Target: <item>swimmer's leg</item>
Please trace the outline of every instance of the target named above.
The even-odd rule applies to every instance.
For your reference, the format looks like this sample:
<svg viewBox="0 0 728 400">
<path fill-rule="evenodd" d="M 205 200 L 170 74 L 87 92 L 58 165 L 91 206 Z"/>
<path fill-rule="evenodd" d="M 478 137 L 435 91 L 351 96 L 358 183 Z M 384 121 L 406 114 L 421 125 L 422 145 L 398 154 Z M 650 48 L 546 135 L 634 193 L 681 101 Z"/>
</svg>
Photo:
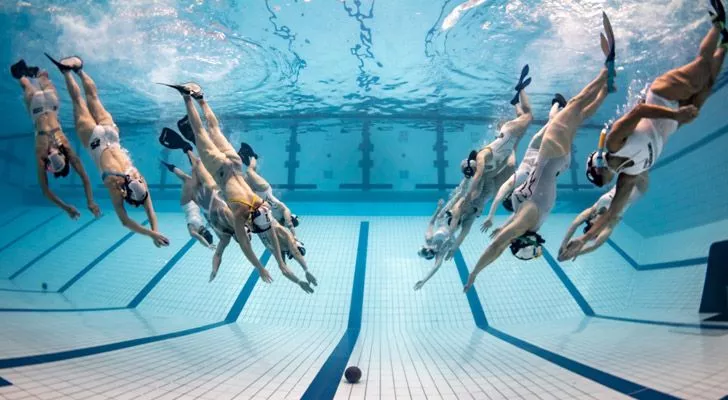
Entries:
<svg viewBox="0 0 728 400">
<path fill-rule="evenodd" d="M 225 155 L 219 151 L 216 145 L 210 138 L 209 134 L 203 126 L 200 116 L 193 102 L 191 97 L 187 95 L 183 95 L 183 97 L 191 126 L 195 136 L 195 141 L 201 161 L 210 174 L 215 174 L 226 161 Z"/>
<path fill-rule="evenodd" d="M 313 286 L 317 286 L 318 282 L 314 275 L 310 273 L 303 255 L 300 251 L 298 247 L 298 243 L 290 232 L 285 229 L 281 229 L 281 233 L 283 234 L 288 246 L 289 251 L 293 258 L 297 261 L 304 271 L 307 282 Z"/>
<path fill-rule="evenodd" d="M 242 164 L 242 161 L 236 151 L 225 136 L 221 132 L 218 119 L 204 98 L 200 98 L 198 102 L 202 109 L 207 123 L 208 133 L 211 140 L 213 142 L 220 152 L 224 153 L 228 158 L 234 162 Z"/>
<path fill-rule="evenodd" d="M 82 96 L 80 88 L 71 73 L 71 70 L 62 71 L 66 84 L 68 92 L 71 98 L 72 102 L 76 132 L 84 146 L 88 146 L 88 142 L 91 134 L 96 125 L 96 122 L 89 110 L 87 103 L 83 96 Z"/>
<path fill-rule="evenodd" d="M 77 74 L 81 77 L 88 107 L 96 123 L 100 125 L 115 125 L 111 115 L 104 107 L 98 96 L 98 91 L 94 81 L 84 70 L 80 70 Z"/>
<path fill-rule="evenodd" d="M 575 122 L 579 124 L 584 118 L 584 109 L 596 101 L 604 87 L 606 87 L 608 76 L 608 72 L 606 68 L 602 68 L 598 76 L 592 81 L 576 96 L 571 99 L 563 110 L 554 116 L 553 123 L 573 126 Z"/>
</svg>

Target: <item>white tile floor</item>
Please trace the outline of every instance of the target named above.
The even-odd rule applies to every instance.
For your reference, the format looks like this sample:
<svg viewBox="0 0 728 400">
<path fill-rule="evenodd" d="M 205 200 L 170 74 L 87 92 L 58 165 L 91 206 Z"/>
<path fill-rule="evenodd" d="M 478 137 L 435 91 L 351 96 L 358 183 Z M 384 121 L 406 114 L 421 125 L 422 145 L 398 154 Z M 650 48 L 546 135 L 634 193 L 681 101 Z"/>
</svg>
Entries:
<svg viewBox="0 0 728 400">
<path fill-rule="evenodd" d="M 13 384 L 0 389 L 0 399 L 296 399 L 302 396 L 334 351 L 348 324 L 361 220 L 370 221 L 360 334 L 347 364 L 361 367 L 363 379 L 357 386 L 339 382 L 335 398 L 555 399 L 576 398 L 614 399 L 627 397 L 603 381 L 586 378 L 579 369 L 565 368 L 477 328 L 454 262 L 447 262 L 420 292 L 411 288 L 427 271 L 430 264 L 416 256 L 427 222 L 427 217 L 304 217 L 298 234 L 307 246 L 309 267 L 320 282 L 315 294 L 309 296 L 281 276 L 273 259 L 267 264 L 275 283 L 268 285 L 258 282 L 236 323 L 112 351 L 25 366 L 1 367 L 7 359 L 62 352 L 182 331 L 224 320 L 252 271 L 236 246 L 230 246 L 217 280 L 208 284 L 211 251 L 195 245 L 183 256 L 135 310 L 83 312 L 0 312 L 0 376 Z M 684 398 L 716 399 L 728 393 L 728 330 L 703 330 L 632 323 L 584 317 L 579 306 L 544 259 L 522 264 L 507 254 L 481 274 L 475 286 L 489 323 L 507 334 L 587 366 L 667 394 Z M 652 320 L 698 323 L 697 307 L 705 266 L 646 272 L 635 271 L 609 247 L 587 257 L 560 266 L 597 314 Z M 126 305 L 186 242 L 180 214 L 160 213 L 160 224 L 167 227 L 173 246 L 158 251 L 147 238 L 133 237 L 110 253 L 64 295 L 0 291 L 0 308 L 78 308 Z M 0 288 L 35 289 L 42 280 L 59 287 L 126 234 L 106 216 L 48 254 L 12 282 L 0 280 Z M 53 244 L 24 249 L 20 241 L 0 252 L 0 259 L 22 264 Z M 489 240 L 475 230 L 461 248 L 470 269 Z M 546 229 L 547 247 L 554 252 L 571 215 L 555 215 Z M 32 212 L 16 218 L 29 227 L 53 214 Z M 57 217 L 46 230 L 56 228 L 68 232 L 74 225 Z M 5 229 L 0 244 L 15 240 Z M 88 244 L 87 253 L 77 251 L 79 244 Z M 303 277 L 299 267 L 291 263 L 291 269 Z M 0 273 L 13 269 L 2 263 Z"/>
</svg>

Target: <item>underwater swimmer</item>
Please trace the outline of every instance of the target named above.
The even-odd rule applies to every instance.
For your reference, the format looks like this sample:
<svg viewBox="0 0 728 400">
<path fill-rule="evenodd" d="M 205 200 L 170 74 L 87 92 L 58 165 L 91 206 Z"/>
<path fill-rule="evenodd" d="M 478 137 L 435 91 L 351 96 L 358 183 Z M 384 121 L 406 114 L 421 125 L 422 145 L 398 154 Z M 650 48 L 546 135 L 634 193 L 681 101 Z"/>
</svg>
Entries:
<svg viewBox="0 0 728 400">
<path fill-rule="evenodd" d="M 88 208 L 96 218 L 102 213 L 94 200 L 91 184 L 87 174 L 78 156 L 63 132 L 58 117 L 59 102 L 57 90 L 49 78 L 47 71 L 41 70 L 37 67 L 27 65 L 24 60 L 20 60 L 11 67 L 11 75 L 18 80 L 23 90 L 25 104 L 33 121 L 35 130 L 35 150 L 38 182 L 45 197 L 67 213 L 71 218 L 76 219 L 81 215 L 74 206 L 66 203 L 50 189 L 47 175 L 51 174 L 56 178 L 66 177 L 69 173 L 71 165 L 82 180 Z"/>
<path fill-rule="evenodd" d="M 83 62 L 79 57 L 73 56 L 57 61 L 47 54 L 45 55 L 55 64 L 64 76 L 68 91 L 73 103 L 74 117 L 77 135 L 88 151 L 102 175 L 102 180 L 108 191 L 117 216 L 125 227 L 134 232 L 150 237 L 157 247 L 168 246 L 170 241 L 158 231 L 158 224 L 151 197 L 144 178 L 134 165 L 127 152 L 121 145 L 119 131 L 110 114 L 104 107 L 99 97 L 95 83 L 83 69 Z M 124 206 L 124 202 L 135 207 L 143 206 L 152 229 L 146 228 L 129 217 Z M 85 99 L 82 95 L 79 87 L 71 73 L 76 73 L 80 78 L 84 87 Z"/>
<path fill-rule="evenodd" d="M 435 260 L 434 266 L 423 279 L 419 280 L 414 286 L 414 290 L 418 290 L 422 288 L 427 281 L 438 271 L 450 251 L 454 240 L 447 221 L 446 206 L 444 200 L 440 199 L 436 209 L 428 225 L 427 231 L 425 235 L 425 245 L 418 251 L 418 255 L 426 260 Z"/>
<path fill-rule="evenodd" d="M 605 13 L 603 19 L 606 36 L 602 35 L 603 49 L 607 58 L 604 67 L 596 78 L 591 82 L 560 111 L 549 123 L 544 133 L 533 170 L 527 180 L 515 190 L 511 197 L 515 212 L 503 226 L 492 233 L 494 239 L 481 256 L 470 275 L 464 291 L 472 287 L 477 276 L 483 269 L 494 262 L 509 246 L 513 255 L 522 260 L 528 260 L 538 257 L 542 254 L 544 240 L 537 232 L 552 210 L 556 199 L 556 180 L 558 175 L 569 168 L 570 163 L 572 144 L 578 130 L 583 121 L 595 113 L 609 92 L 614 91 L 613 82 L 616 73 L 614 69 L 615 50 L 612 29 Z"/>
</svg>

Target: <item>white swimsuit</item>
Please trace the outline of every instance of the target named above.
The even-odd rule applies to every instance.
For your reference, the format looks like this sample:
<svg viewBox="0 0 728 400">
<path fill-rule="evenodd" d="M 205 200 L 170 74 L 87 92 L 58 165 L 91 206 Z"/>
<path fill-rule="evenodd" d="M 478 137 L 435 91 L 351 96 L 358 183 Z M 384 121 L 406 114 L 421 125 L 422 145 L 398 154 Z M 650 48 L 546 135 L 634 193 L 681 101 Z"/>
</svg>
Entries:
<svg viewBox="0 0 728 400">
<path fill-rule="evenodd" d="M 119 134 L 118 128 L 114 125 L 98 125 L 94 128 L 89 140 L 88 147 L 92 158 L 99 170 L 103 170 L 101 163 L 101 157 L 104 151 L 110 148 L 116 148 L 121 149 Z"/>
<path fill-rule="evenodd" d="M 613 200 L 616 193 L 616 185 L 612 189 L 600 197 L 594 205 L 595 210 L 600 211 L 598 210 L 602 209 L 608 210 Z M 623 209 L 617 217 L 622 218 L 624 214 L 628 209 L 632 205 L 638 201 L 642 196 L 642 192 L 635 187 L 634 187 L 626 204 Z"/>
<path fill-rule="evenodd" d="M 632 175 L 638 175 L 652 167 L 662 152 L 665 144 L 670 136 L 678 129 L 679 124 L 676 120 L 668 119 L 651 119 L 643 118 L 638 123 L 632 135 L 628 137 L 622 148 L 618 151 L 610 154 L 612 155 L 625 158 L 632 161 L 633 165 L 623 168 L 618 169 L 617 172 Z M 650 90 L 647 95 L 646 104 L 656 105 L 665 107 L 675 110 L 679 110 L 679 103 L 676 101 L 669 101 L 655 94 Z"/>
<path fill-rule="evenodd" d="M 270 205 L 270 211 L 274 218 L 278 221 L 282 221 L 284 219 L 284 215 L 283 208 L 279 205 L 281 204 L 280 200 L 276 198 L 273 194 L 272 188 L 269 185 L 266 190 L 262 191 L 256 191 L 255 193 L 262 199 Z"/>
<path fill-rule="evenodd" d="M 513 152 L 520 138 L 512 134 L 507 129 L 502 129 L 494 141 L 493 141 L 484 147 L 491 149 L 492 156 L 485 166 L 485 171 L 490 173 L 495 172 L 496 174 L 502 171 L 507 164 L 507 160 Z"/>
<path fill-rule="evenodd" d="M 511 199 L 516 213 L 521 205 L 530 200 L 536 204 L 539 212 L 539 219 L 532 231 L 537 231 L 543 224 L 553 208 L 556 200 L 556 195 L 557 177 L 569 168 L 570 167 L 571 153 L 558 157 L 552 158 L 538 157 L 532 171 L 526 181 L 515 189 Z"/>
<path fill-rule="evenodd" d="M 191 201 L 182 206 L 185 213 L 187 224 L 192 226 L 195 231 L 199 231 L 200 228 L 205 226 L 205 223 L 203 221 L 200 209 L 198 205 L 193 201 Z"/>
<path fill-rule="evenodd" d="M 29 103 L 28 110 L 34 123 L 43 115 L 50 113 L 57 113 L 59 106 L 59 101 L 54 90 L 50 89 L 40 90 L 35 91 Z"/>
</svg>

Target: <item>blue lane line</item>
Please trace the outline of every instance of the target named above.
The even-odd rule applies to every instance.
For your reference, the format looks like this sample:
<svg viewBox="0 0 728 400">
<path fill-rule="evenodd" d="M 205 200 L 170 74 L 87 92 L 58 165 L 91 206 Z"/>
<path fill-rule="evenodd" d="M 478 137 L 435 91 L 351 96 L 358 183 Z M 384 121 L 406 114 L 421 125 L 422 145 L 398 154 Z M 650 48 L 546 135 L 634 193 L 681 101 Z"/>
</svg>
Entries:
<svg viewBox="0 0 728 400">
<path fill-rule="evenodd" d="M 707 145 L 713 141 L 728 133 L 728 125 L 726 125 L 692 144 L 685 147 L 678 152 L 668 157 L 664 158 L 650 169 L 653 171 L 666 166 L 683 157 Z"/>
<path fill-rule="evenodd" d="M 43 258 L 56 249 L 61 245 L 72 238 L 76 235 L 84 230 L 92 224 L 99 220 L 94 218 L 83 225 L 71 233 L 49 248 L 41 253 L 33 259 L 27 263 L 17 271 L 11 275 L 8 279 L 12 280 L 24 272 L 38 261 Z"/>
<path fill-rule="evenodd" d="M 127 307 L 130 308 L 136 308 L 156 286 L 164 277 L 191 248 L 196 243 L 196 239 L 190 239 L 165 265 L 130 302 Z"/>
<path fill-rule="evenodd" d="M 595 313 L 586 300 L 565 273 L 559 264 L 544 247 L 543 249 L 543 256 L 551 267 L 554 272 L 569 292 L 581 309 L 584 314 L 588 316 L 594 316 Z"/>
<path fill-rule="evenodd" d="M 12 383 L 6 380 L 1 377 L 0 378 L 0 387 L 9 386 L 13 385 L 12 384 Z"/>
<path fill-rule="evenodd" d="M 505 333 L 490 326 L 477 326 L 481 329 L 495 337 L 567 370 L 624 394 L 639 399 L 679 399 L 667 394 L 610 374 L 562 356 Z M 466 285 L 469 272 L 463 256 L 453 257 L 462 283 Z M 475 323 L 480 319 L 479 315 L 485 315 L 480 302 L 469 302 Z M 476 287 L 472 287 L 469 291 L 477 297 Z"/>
<path fill-rule="evenodd" d="M 230 323 L 234 323 L 239 317 L 241 313 L 252 293 L 254 288 L 258 281 L 260 276 L 258 270 L 254 268 L 234 303 L 225 319 L 225 322 Z M 270 252 L 266 250 L 260 259 L 261 265 L 266 266 L 271 256 Z"/>
<path fill-rule="evenodd" d="M 105 258 L 128 240 L 136 233 L 130 232 L 106 250 L 89 264 L 81 271 L 72 278 L 58 290 L 59 293 L 63 293 L 80 279 L 98 264 Z M 142 224 L 143 226 L 148 224 L 150 222 L 146 219 Z"/>
<path fill-rule="evenodd" d="M 26 214 L 30 212 L 30 209 L 25 209 L 27 210 L 22 211 L 13 217 L 1 223 L 0 222 L 0 227 L 4 227 L 4 226 L 9 224 L 15 220 Z"/>
<path fill-rule="evenodd" d="M 35 365 L 45 363 L 61 361 L 76 358 L 89 356 L 118 350 L 180 337 L 198 333 L 226 325 L 224 321 L 185 330 L 154 336 L 129 340 L 125 341 L 85 348 L 45 354 L 5 359 L 0 360 L 0 369 L 20 367 Z"/>
<path fill-rule="evenodd" d="M 634 323 L 646 324 L 662 326 L 705 329 L 712 330 L 728 330 L 728 325 L 720 325 L 697 323 L 683 323 L 677 322 L 655 321 L 620 317 L 608 316 L 598 314 L 594 317 L 602 319 Z"/>
<path fill-rule="evenodd" d="M 33 309 L 11 308 L 0 308 L 0 312 L 37 312 L 44 313 L 67 312 L 92 312 L 103 311 L 124 310 L 129 308 L 127 307 L 108 307 L 106 308 L 98 308 L 76 309 L 72 308 L 66 309 Z"/>
<path fill-rule="evenodd" d="M 29 230 L 25 232 L 0 248 L 0 253 L 24 238 L 33 233 L 39 228 L 54 219 L 62 215 L 62 213 L 58 213 L 44 220 Z"/>
<path fill-rule="evenodd" d="M 632 258 L 620 247 L 611 239 L 607 239 L 607 243 L 623 258 L 635 269 L 639 271 L 654 270 L 674 268 L 707 264 L 708 259 L 707 257 L 682 260 L 668 262 L 649 264 L 642 265 L 638 263 Z"/>
<path fill-rule="evenodd" d="M 56 293 L 55 291 L 41 290 L 21 289 L 14 289 L 0 288 L 0 291 L 6 292 L 27 293 Z"/>
<path fill-rule="evenodd" d="M 333 399 L 340 383 L 345 369 L 358 338 L 360 332 L 362 315 L 368 244 L 369 221 L 362 221 L 360 227 L 358 245 L 348 325 L 347 329 L 331 354 L 325 362 L 303 395 L 301 399 L 306 400 Z"/>
<path fill-rule="evenodd" d="M 474 288 L 465 293 L 472 312 L 476 326 L 482 329 L 486 329 L 489 325 L 479 298 Z M 469 272 L 465 260 L 459 248 L 454 255 L 454 261 L 458 267 L 457 268 L 461 282 L 467 283 L 469 276 Z"/>
</svg>

